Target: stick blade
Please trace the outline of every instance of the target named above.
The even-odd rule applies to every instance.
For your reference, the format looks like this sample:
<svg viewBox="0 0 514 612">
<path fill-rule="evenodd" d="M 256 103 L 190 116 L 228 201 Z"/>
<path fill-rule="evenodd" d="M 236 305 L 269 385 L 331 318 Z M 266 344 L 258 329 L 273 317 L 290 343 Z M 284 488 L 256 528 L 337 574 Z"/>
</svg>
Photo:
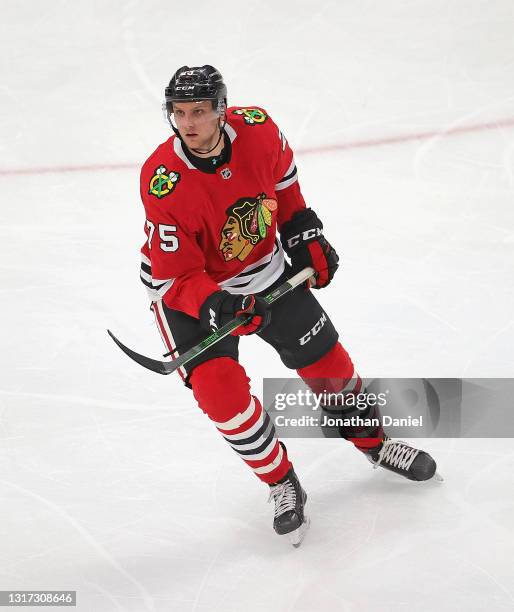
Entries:
<svg viewBox="0 0 514 612">
<path fill-rule="evenodd" d="M 140 365 L 152 371 L 163 375 L 167 375 L 171 373 L 176 369 L 173 367 L 173 363 L 167 363 L 144 356 L 134 351 L 125 345 L 109 330 L 106 330 L 111 338 L 122 351 L 134 361 Z"/>
</svg>

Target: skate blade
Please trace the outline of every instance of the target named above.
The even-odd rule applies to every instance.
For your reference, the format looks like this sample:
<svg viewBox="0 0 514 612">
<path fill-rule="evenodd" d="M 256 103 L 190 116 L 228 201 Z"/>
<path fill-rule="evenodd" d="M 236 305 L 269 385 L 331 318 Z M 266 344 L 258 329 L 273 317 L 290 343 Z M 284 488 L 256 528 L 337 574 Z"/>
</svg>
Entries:
<svg viewBox="0 0 514 612">
<path fill-rule="evenodd" d="M 300 546 L 309 528 L 310 524 L 310 519 L 307 517 L 305 517 L 304 523 L 297 529 L 287 534 L 287 536 L 291 544 L 296 548 Z"/>
<path fill-rule="evenodd" d="M 435 472 L 434 477 L 435 480 L 439 482 L 444 482 L 444 478 L 437 472 Z"/>
</svg>

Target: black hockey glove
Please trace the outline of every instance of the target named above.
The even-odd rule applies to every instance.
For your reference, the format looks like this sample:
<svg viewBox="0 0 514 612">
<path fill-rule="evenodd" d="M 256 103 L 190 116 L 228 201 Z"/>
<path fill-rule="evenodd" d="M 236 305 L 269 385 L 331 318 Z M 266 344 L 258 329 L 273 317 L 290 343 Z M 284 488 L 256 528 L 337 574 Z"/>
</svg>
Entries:
<svg viewBox="0 0 514 612">
<path fill-rule="evenodd" d="M 308 208 L 294 214 L 290 221 L 284 223 L 280 230 L 282 246 L 291 260 L 292 269 L 295 273 L 307 266 L 314 268 L 317 274 L 315 288 L 322 288 L 329 284 L 339 266 L 339 258 L 335 250 L 322 234 L 323 224 L 312 209 Z"/>
<path fill-rule="evenodd" d="M 202 328 L 209 332 L 215 331 L 234 318 L 241 315 L 251 315 L 246 323 L 233 331 L 231 335 L 246 335 L 254 333 L 263 329 L 270 323 L 271 315 L 270 307 L 263 298 L 253 295 L 232 294 L 223 290 L 214 293 L 207 297 L 200 309 L 200 323 Z"/>
</svg>

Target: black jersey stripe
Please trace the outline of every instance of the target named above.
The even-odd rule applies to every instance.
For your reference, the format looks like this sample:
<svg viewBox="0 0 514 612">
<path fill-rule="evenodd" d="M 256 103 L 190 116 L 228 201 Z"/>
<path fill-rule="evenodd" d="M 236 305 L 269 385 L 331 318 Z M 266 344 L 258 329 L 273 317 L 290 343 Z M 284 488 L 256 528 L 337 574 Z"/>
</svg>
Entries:
<svg viewBox="0 0 514 612">
<path fill-rule="evenodd" d="M 156 285 L 148 281 L 141 276 L 140 275 L 140 279 L 142 283 L 150 289 L 152 289 L 156 291 L 158 291 L 169 281 L 164 281 L 164 282 L 158 285 Z"/>
<path fill-rule="evenodd" d="M 296 173 L 297 175 L 297 170 L 296 165 L 295 165 L 292 171 L 287 175 L 282 178 L 277 184 L 280 185 L 281 183 L 286 181 L 293 177 Z"/>
<path fill-rule="evenodd" d="M 151 276 L 152 275 L 151 270 L 151 266 L 143 262 L 141 262 L 141 268 L 143 271 Z"/>
<path fill-rule="evenodd" d="M 269 261 L 247 272 L 243 272 L 233 278 L 239 279 L 240 277 L 243 281 L 245 276 L 253 275 L 252 276 L 263 270 L 268 266 L 271 261 L 271 258 Z"/>
<path fill-rule="evenodd" d="M 230 285 L 230 289 L 238 288 L 242 288 L 247 286 L 248 285 L 252 282 L 252 279 L 251 279 L 245 283 L 234 285 Z"/>
<path fill-rule="evenodd" d="M 265 269 L 271 262 L 273 258 L 279 249 L 277 240 L 275 240 L 275 248 L 273 253 L 270 259 L 266 262 L 249 271 L 242 272 L 233 278 L 240 278 L 251 275 L 255 275 Z M 240 284 L 236 286 L 241 286 Z"/>
</svg>

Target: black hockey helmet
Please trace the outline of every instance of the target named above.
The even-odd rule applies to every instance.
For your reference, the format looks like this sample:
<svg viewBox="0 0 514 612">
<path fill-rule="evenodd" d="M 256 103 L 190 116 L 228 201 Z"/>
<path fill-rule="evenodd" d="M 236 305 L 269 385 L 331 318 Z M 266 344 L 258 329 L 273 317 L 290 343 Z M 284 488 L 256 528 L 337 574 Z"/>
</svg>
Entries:
<svg viewBox="0 0 514 612">
<path fill-rule="evenodd" d="M 166 108 L 169 114 L 173 113 L 172 102 L 185 102 L 211 100 L 214 109 L 221 113 L 226 107 L 227 89 L 221 74 L 217 69 L 210 65 L 206 65 L 199 67 L 195 67 L 183 66 L 176 71 L 165 90 L 165 100 Z"/>
</svg>

